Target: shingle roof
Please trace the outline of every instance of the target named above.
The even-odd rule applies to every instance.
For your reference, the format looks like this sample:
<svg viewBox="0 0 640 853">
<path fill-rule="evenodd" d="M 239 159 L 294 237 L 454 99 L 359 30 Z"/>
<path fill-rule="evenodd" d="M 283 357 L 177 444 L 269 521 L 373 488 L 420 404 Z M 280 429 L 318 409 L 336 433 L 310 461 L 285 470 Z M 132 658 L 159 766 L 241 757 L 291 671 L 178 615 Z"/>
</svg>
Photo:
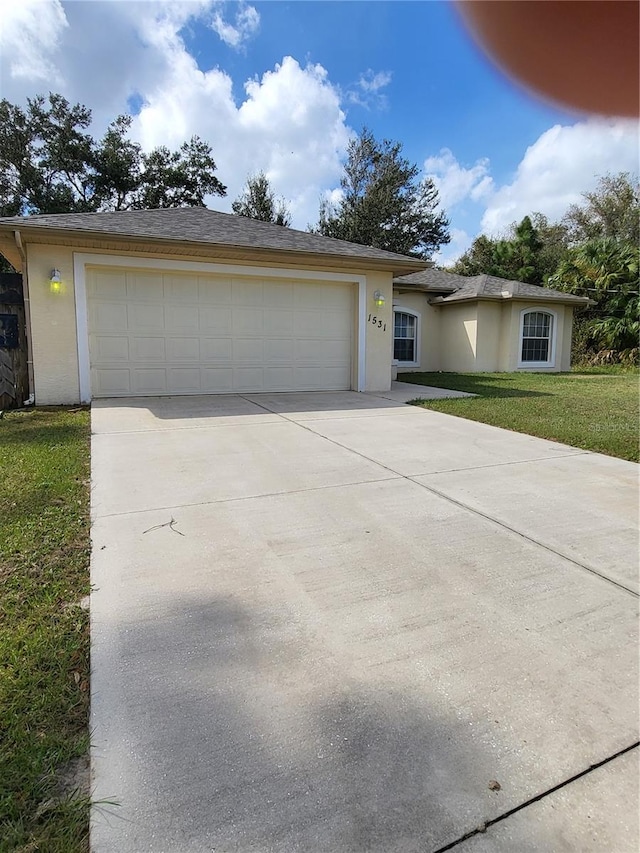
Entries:
<svg viewBox="0 0 640 853">
<path fill-rule="evenodd" d="M 425 270 L 400 276 L 394 278 L 394 284 L 402 286 L 407 285 L 418 288 L 422 291 L 444 293 L 453 293 L 467 280 L 464 276 L 460 276 L 437 269 L 430 268 Z"/>
<path fill-rule="evenodd" d="M 576 296 L 544 287 L 487 275 L 468 277 L 433 269 L 428 269 L 423 271 L 394 278 L 394 285 L 401 286 L 407 284 L 425 292 L 434 292 L 445 295 L 435 298 L 439 305 L 480 298 L 497 299 L 522 298 L 540 301 L 586 305 L 590 301 L 586 298 Z"/>
<path fill-rule="evenodd" d="M 0 217 L 0 228 L 37 228 L 98 234 L 103 236 L 180 241 L 300 253 L 385 262 L 399 269 L 415 269 L 424 262 L 403 255 L 292 229 L 231 214 L 227 214 L 200 207 L 94 213 L 47 214 L 25 217 Z"/>
</svg>

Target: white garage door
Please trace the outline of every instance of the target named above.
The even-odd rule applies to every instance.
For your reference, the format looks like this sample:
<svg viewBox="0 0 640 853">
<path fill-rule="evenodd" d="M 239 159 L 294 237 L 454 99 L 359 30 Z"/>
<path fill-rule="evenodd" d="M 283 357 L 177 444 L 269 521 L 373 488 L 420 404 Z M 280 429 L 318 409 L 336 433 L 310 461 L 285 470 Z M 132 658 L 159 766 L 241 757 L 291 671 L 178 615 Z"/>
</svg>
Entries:
<svg viewBox="0 0 640 853">
<path fill-rule="evenodd" d="M 339 390 L 351 388 L 352 341 L 354 322 L 354 292 L 351 285 L 331 282 L 315 282 L 102 269 L 87 270 L 87 293 L 92 392 L 94 397 L 213 393 L 248 391 Z"/>
</svg>

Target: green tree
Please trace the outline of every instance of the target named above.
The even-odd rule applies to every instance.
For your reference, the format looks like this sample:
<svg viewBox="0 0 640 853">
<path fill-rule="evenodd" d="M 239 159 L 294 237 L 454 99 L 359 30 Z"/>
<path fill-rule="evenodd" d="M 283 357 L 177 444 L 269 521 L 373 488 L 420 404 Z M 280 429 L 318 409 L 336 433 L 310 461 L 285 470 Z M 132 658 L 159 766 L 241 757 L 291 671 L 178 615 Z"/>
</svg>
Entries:
<svg viewBox="0 0 640 853">
<path fill-rule="evenodd" d="M 574 244 L 605 238 L 609 238 L 636 246 L 640 243 L 640 188 L 637 177 L 624 172 L 613 176 L 609 174 L 600 178 L 595 191 L 583 193 L 584 204 L 570 206 L 563 220 Z"/>
<path fill-rule="evenodd" d="M 365 127 L 359 137 L 349 143 L 344 171 L 340 184 L 342 199 L 334 205 L 325 200 L 321 203 L 318 223 L 314 230 L 320 234 L 407 255 L 423 258 L 428 258 L 443 245 L 450 241 L 449 222 L 444 212 L 438 211 L 439 201 L 437 189 L 430 179 L 419 180 L 419 168 L 402 156 L 402 144 L 386 140 L 379 143 Z"/>
<path fill-rule="evenodd" d="M 95 140 L 88 130 L 91 124 L 91 110 L 79 104 L 71 106 L 61 95 L 51 93 L 47 98 L 40 96 L 28 100 L 25 109 L 4 99 L 0 103 L 0 215 L 11 215 L 136 209 L 150 207 L 200 206 L 208 194 L 225 195 L 226 189 L 215 176 L 216 165 L 209 145 L 195 136 L 175 151 L 160 146 L 147 154 L 127 136 L 132 119 L 125 115 L 116 117 L 101 140 Z"/>
<path fill-rule="evenodd" d="M 265 174 L 262 171 L 248 178 L 244 189 L 232 204 L 232 209 L 234 214 L 262 221 L 275 223 L 289 228 L 291 224 L 291 216 L 284 199 L 276 197 Z"/>
<path fill-rule="evenodd" d="M 470 248 L 461 255 L 458 259 L 448 270 L 460 275 L 469 276 L 474 276 L 484 274 L 489 274 L 489 270 L 493 269 L 495 265 L 495 247 L 497 242 L 481 233 L 473 242 Z"/>
<path fill-rule="evenodd" d="M 507 279 L 540 285 L 544 285 L 549 276 L 553 273 L 568 250 L 566 226 L 558 224 L 550 224 L 544 215 L 537 213 L 530 217 L 526 216 L 518 223 L 512 223 L 505 238 L 494 240 L 481 234 L 471 246 L 452 267 L 450 271 L 463 275 L 488 274 Z"/>
<path fill-rule="evenodd" d="M 585 327 L 587 348 L 597 350 L 605 348 L 619 351 L 637 347 L 640 333 L 640 298 L 639 294 L 640 248 L 629 243 L 622 243 L 610 237 L 589 241 L 569 251 L 568 257 L 560 264 L 557 272 L 550 280 L 550 285 L 560 290 L 592 299 L 596 304 L 588 309 L 581 320 Z"/>
<path fill-rule="evenodd" d="M 544 214 L 537 212 L 532 214 L 531 221 L 536 230 L 538 238 L 542 244 L 537 254 L 537 266 L 541 285 L 546 285 L 549 277 L 555 273 L 560 263 L 566 258 L 569 247 L 569 238 L 567 226 L 563 223 L 550 222 Z"/>
</svg>

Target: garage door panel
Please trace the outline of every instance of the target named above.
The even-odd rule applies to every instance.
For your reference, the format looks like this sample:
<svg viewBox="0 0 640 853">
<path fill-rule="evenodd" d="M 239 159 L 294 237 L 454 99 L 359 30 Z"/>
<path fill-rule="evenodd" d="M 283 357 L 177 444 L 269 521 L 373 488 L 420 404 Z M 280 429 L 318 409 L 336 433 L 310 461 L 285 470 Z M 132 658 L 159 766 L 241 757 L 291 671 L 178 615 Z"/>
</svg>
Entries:
<svg viewBox="0 0 640 853">
<path fill-rule="evenodd" d="M 351 323 L 338 313 L 329 311 L 321 312 L 298 311 L 295 315 L 294 324 L 294 333 L 297 338 L 303 337 L 332 339 L 338 337 L 350 338 L 350 329 Z"/>
<path fill-rule="evenodd" d="M 183 368 L 169 368 L 167 371 L 167 390 L 171 393 L 200 393 L 201 386 L 200 367 Z"/>
<path fill-rule="evenodd" d="M 232 283 L 232 302 L 234 306 L 240 306 L 253 307 L 257 306 L 262 307 L 264 303 L 263 283 L 259 280 L 241 279 L 234 279 Z"/>
<path fill-rule="evenodd" d="M 264 390 L 264 379 L 262 367 L 248 367 L 244 368 L 241 367 L 233 369 L 233 385 L 236 390 L 241 391 L 259 391 Z"/>
<path fill-rule="evenodd" d="M 87 296 L 90 297 L 97 295 L 104 299 L 111 299 L 122 300 L 127 298 L 127 286 L 126 275 L 124 272 L 112 271 L 96 271 L 95 276 L 89 278 L 87 285 Z"/>
<path fill-rule="evenodd" d="M 231 306 L 232 302 L 232 280 L 225 278 L 198 277 L 198 301 L 201 305 L 214 304 L 217 306 Z"/>
<path fill-rule="evenodd" d="M 288 339 L 265 339 L 264 344 L 264 357 L 265 363 L 270 363 L 274 361 L 284 361 L 288 363 L 293 362 L 295 350 L 295 341 Z"/>
<path fill-rule="evenodd" d="M 233 355 L 233 362 L 257 362 L 261 364 L 264 360 L 264 341 L 260 338 L 243 339 L 237 338 L 232 341 Z"/>
<path fill-rule="evenodd" d="M 189 361 L 199 363 L 201 359 L 200 339 L 196 337 L 185 337 L 183 338 L 169 338 L 166 342 L 166 357 L 168 361 Z"/>
<path fill-rule="evenodd" d="M 273 282 L 265 281 L 263 284 L 263 304 L 275 310 L 289 310 L 293 304 L 294 292 L 294 284 L 285 282 Z"/>
<path fill-rule="evenodd" d="M 101 362 L 128 362 L 131 356 L 129 342 L 129 338 L 124 336 L 102 335 L 93 335 L 91 343 L 91 348 L 96 354 L 97 360 Z"/>
<path fill-rule="evenodd" d="M 261 278 L 192 275 L 177 273 L 90 270 L 87 279 L 88 310 L 92 387 L 94 396 L 114 396 L 308 390 L 337 390 L 350 388 L 352 375 L 354 294 L 352 286 L 320 282 L 281 281 Z"/>
<path fill-rule="evenodd" d="M 150 362 L 155 363 L 160 362 L 164 362 L 166 358 L 166 342 L 164 337 L 139 337 L 137 336 L 130 339 L 131 360 L 134 362 Z"/>
<path fill-rule="evenodd" d="M 166 369 L 164 368 L 133 368 L 131 372 L 131 384 L 133 393 L 137 395 L 161 395 L 167 393 Z"/>
<path fill-rule="evenodd" d="M 232 310 L 229 308 L 215 308 L 206 306 L 199 309 L 199 331 L 208 335 L 231 335 L 233 327 L 232 318 Z"/>
<path fill-rule="evenodd" d="M 165 329 L 163 304 L 143 303 L 129 303 L 127 307 L 128 327 L 131 331 L 156 331 L 164 333 Z"/>
<path fill-rule="evenodd" d="M 132 393 L 130 378 L 130 370 L 127 368 L 120 369 L 112 368 L 98 368 L 91 371 L 92 377 L 92 387 L 100 389 L 103 396 L 125 396 Z"/>
<path fill-rule="evenodd" d="M 189 276 L 174 276 L 165 274 L 163 277 L 164 285 L 164 297 L 168 300 L 181 302 L 198 303 L 198 280 Z"/>
<path fill-rule="evenodd" d="M 350 351 L 349 343 L 340 339 L 324 340 L 309 340 L 301 339 L 296 341 L 295 350 L 296 362 L 327 364 L 335 365 L 336 363 L 343 364 L 348 360 Z"/>
<path fill-rule="evenodd" d="M 164 296 L 164 286 L 163 277 L 155 273 L 135 272 L 126 272 L 127 290 L 127 298 L 131 300 L 147 302 L 157 302 L 162 300 Z"/>
<path fill-rule="evenodd" d="M 199 314 L 198 307 L 194 305 L 165 304 L 164 311 L 164 320 L 166 332 L 175 334 L 182 331 L 195 332 L 199 332 Z"/>
<path fill-rule="evenodd" d="M 264 311 L 260 308 L 248 308 L 234 307 L 233 312 L 232 326 L 233 334 L 249 334 L 262 335 L 264 331 Z"/>
<path fill-rule="evenodd" d="M 111 333 L 119 331 L 125 332 L 129 329 L 127 307 L 126 303 L 119 304 L 117 303 L 102 302 L 98 303 L 90 304 L 89 311 L 89 325 L 92 330 L 97 333 Z"/>
<path fill-rule="evenodd" d="M 349 370 L 343 367 L 305 367 L 296 367 L 294 371 L 294 381 L 297 387 L 307 390 L 339 390 L 343 389 L 350 379 Z"/>
<path fill-rule="evenodd" d="M 201 358 L 204 363 L 209 362 L 232 362 L 233 358 L 232 345 L 232 341 L 230 338 L 226 339 L 222 338 L 200 338 L 200 344 Z"/>
<path fill-rule="evenodd" d="M 266 309 L 263 313 L 264 335 L 283 335 L 292 336 L 294 329 L 294 315 L 293 311 L 285 310 L 270 310 Z"/>
<path fill-rule="evenodd" d="M 223 393 L 234 391 L 233 380 L 233 370 L 230 368 L 211 368 L 205 367 L 201 369 L 201 393 Z"/>
<path fill-rule="evenodd" d="M 291 367 L 272 367 L 264 369 L 264 384 L 269 390 L 278 391 L 287 391 L 293 387 L 294 377 L 294 369 Z"/>
</svg>

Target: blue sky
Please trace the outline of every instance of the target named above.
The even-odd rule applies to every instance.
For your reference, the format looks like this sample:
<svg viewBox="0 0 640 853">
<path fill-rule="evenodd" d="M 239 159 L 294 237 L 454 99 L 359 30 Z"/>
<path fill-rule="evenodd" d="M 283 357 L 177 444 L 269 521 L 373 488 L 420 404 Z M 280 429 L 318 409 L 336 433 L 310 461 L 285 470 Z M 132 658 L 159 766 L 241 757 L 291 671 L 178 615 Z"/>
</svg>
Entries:
<svg viewBox="0 0 640 853">
<path fill-rule="evenodd" d="M 225 3 L 203 0 L 123 2 L 104 0 L 27 0 L 3 11 L 2 52 L 2 95 L 15 102 L 50 89 L 93 108 L 96 134 L 120 111 L 136 113 L 132 135 L 148 148 L 161 143 L 175 146 L 195 132 L 212 145 L 220 179 L 230 188 L 227 199 L 211 199 L 210 206 L 227 210 L 249 174 L 262 168 L 291 205 L 296 228 L 316 221 L 320 195 L 335 194 L 348 139 L 365 124 L 378 136 L 403 142 L 405 155 L 436 181 L 451 222 L 453 240 L 440 260 L 454 259 L 479 232 L 499 233 L 523 214 L 538 210 L 556 219 L 606 172 L 638 171 L 638 124 L 578 116 L 539 101 L 508 80 L 486 60 L 461 25 L 453 5 L 442 2 L 283 2 Z"/>
</svg>

